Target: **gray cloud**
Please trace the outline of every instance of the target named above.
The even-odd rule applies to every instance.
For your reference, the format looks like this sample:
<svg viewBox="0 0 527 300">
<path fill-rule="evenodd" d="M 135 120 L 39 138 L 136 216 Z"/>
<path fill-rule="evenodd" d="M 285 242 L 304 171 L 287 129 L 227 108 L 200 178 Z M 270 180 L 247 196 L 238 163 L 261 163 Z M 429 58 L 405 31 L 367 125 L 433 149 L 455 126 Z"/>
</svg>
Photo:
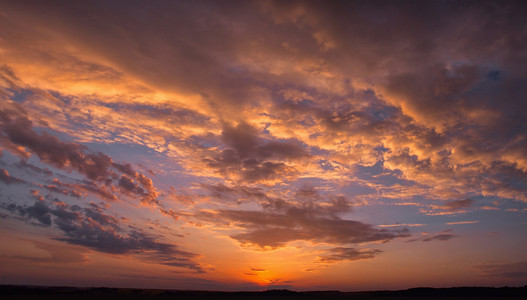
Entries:
<svg viewBox="0 0 527 300">
<path fill-rule="evenodd" d="M 7 210 L 13 214 L 16 214 L 26 218 L 30 221 L 35 220 L 39 222 L 34 224 L 48 227 L 52 225 L 51 212 L 47 204 L 42 200 L 37 200 L 33 205 L 29 206 L 22 206 L 11 203 L 2 203 L 0 207 Z"/>
<path fill-rule="evenodd" d="M 490 263 L 486 263 L 473 266 L 476 269 L 487 275 L 492 276 L 505 278 L 516 279 L 527 279 L 527 261 L 521 261 L 519 262 L 508 262 Z"/>
<path fill-rule="evenodd" d="M 216 169 L 225 176 L 229 176 L 229 174 L 237 174 L 245 180 L 249 182 L 256 182 L 262 180 L 284 177 L 298 173 L 295 168 L 287 164 L 287 162 L 294 161 L 309 157 L 308 152 L 300 145 L 298 141 L 273 141 L 267 142 L 260 138 L 257 129 L 245 122 L 241 122 L 235 126 L 225 124 L 222 132 L 221 139 L 224 144 L 229 147 L 212 157 L 203 160 L 210 167 Z"/>
<path fill-rule="evenodd" d="M 264 205 L 265 211 L 219 210 L 213 213 L 201 211 L 194 216 L 205 221 L 220 223 L 224 225 L 229 224 L 244 228 L 246 232 L 230 236 L 243 244 L 251 243 L 263 248 L 268 247 L 275 248 L 283 246 L 289 242 L 299 240 L 303 240 L 321 243 L 341 244 L 386 241 L 399 237 L 409 237 L 408 229 L 397 230 L 379 229 L 371 225 L 357 221 L 341 219 L 337 214 L 350 209 L 348 205 L 343 206 L 341 200 L 334 201 L 326 205 L 322 205 L 309 201 L 299 204 L 289 203 L 282 200 L 271 200 L 268 204 Z"/>
<path fill-rule="evenodd" d="M 103 180 L 108 178 L 110 174 L 108 167 L 111 163 L 111 158 L 101 153 L 84 153 L 85 148 L 80 145 L 72 143 L 65 143 L 61 141 L 56 137 L 45 132 L 41 134 L 36 133 L 32 128 L 32 123 L 27 117 L 12 110 L 4 109 L 0 112 L 0 116 L 2 133 L 14 143 L 21 146 L 26 147 L 36 154 L 43 161 L 59 168 L 64 168 L 68 166 L 78 171 L 93 180 Z"/>
<path fill-rule="evenodd" d="M 13 214 L 39 222 L 34 224 L 48 227 L 54 225 L 65 235 L 54 239 L 64 242 L 89 248 L 98 251 L 113 254 L 131 254 L 141 256 L 160 264 L 177 267 L 182 267 L 194 270 L 200 273 L 205 271 L 193 260 L 198 255 L 178 249 L 176 245 L 160 242 L 153 236 L 138 229 L 133 229 L 129 231 L 123 229 L 118 218 L 106 214 L 101 206 L 92 203 L 87 207 L 83 208 L 76 205 L 68 205 L 62 202 L 55 207 L 51 207 L 43 200 L 37 200 L 32 206 L 25 206 L 4 203 L 1 207 Z"/>
<path fill-rule="evenodd" d="M 465 199 L 461 200 L 446 201 L 444 205 L 443 204 L 444 209 L 450 211 L 454 211 L 466 208 L 469 208 L 474 202 L 474 200 L 470 199 Z"/>
<path fill-rule="evenodd" d="M 438 234 L 431 237 L 424 238 L 423 241 L 425 242 L 437 240 L 440 241 L 447 241 L 453 238 L 455 238 L 459 236 L 452 234 L 444 233 L 442 234 Z"/>
<path fill-rule="evenodd" d="M 55 178 L 52 184 L 42 185 L 42 187 L 52 192 L 57 193 L 77 198 L 81 198 L 83 196 L 81 192 L 78 190 L 79 186 L 71 184 L 67 184 L 62 182 Z"/>
<path fill-rule="evenodd" d="M 424 242 L 437 241 L 447 241 L 451 239 L 460 237 L 452 233 L 452 229 L 448 229 L 432 235 L 426 235 L 422 237 L 408 240 L 405 242 L 413 242 L 420 241 Z"/>
<path fill-rule="evenodd" d="M 374 258 L 374 257 L 379 254 L 383 251 L 376 249 L 369 249 L 363 250 L 354 248 L 338 247 L 337 248 L 333 248 L 326 251 L 326 254 L 320 256 L 317 262 L 324 263 L 335 263 L 341 261 L 352 261 L 357 260 Z"/>
<path fill-rule="evenodd" d="M 18 178 L 11 176 L 8 171 L 4 169 L 0 169 L 0 181 L 4 182 L 6 184 L 16 183 L 20 183 L 24 182 L 24 181 Z"/>
<path fill-rule="evenodd" d="M 54 173 L 47 168 L 41 168 L 36 166 L 32 164 L 27 162 L 25 159 L 21 159 L 20 162 L 16 163 L 15 165 L 20 168 L 25 168 L 30 170 L 38 174 L 43 174 L 47 176 L 52 176 L 53 174 Z"/>
<path fill-rule="evenodd" d="M 141 198 L 144 203 L 156 203 L 157 194 L 151 179 L 141 173 L 134 171 L 131 165 L 127 163 L 116 163 L 108 156 L 100 152 L 90 153 L 86 147 L 79 144 L 63 142 L 58 138 L 45 132 L 39 134 L 34 130 L 33 125 L 23 110 L 17 110 L 6 108 L 0 110 L 0 133 L 13 144 L 27 148 L 44 162 L 58 168 L 67 170 L 72 169 L 84 175 L 89 179 L 88 184 L 81 186 L 86 190 L 94 192 L 106 199 L 114 200 L 115 196 L 104 188 L 98 187 L 92 182 L 98 182 L 106 186 L 110 186 L 117 175 L 116 170 L 127 174 L 121 176 L 117 184 L 123 191 Z M 80 196 L 74 192 L 60 189 L 56 186 L 46 186 L 49 190 L 77 197 Z M 23 168 L 30 165 L 22 163 Z M 40 171 L 33 166 L 32 170 Z"/>
</svg>

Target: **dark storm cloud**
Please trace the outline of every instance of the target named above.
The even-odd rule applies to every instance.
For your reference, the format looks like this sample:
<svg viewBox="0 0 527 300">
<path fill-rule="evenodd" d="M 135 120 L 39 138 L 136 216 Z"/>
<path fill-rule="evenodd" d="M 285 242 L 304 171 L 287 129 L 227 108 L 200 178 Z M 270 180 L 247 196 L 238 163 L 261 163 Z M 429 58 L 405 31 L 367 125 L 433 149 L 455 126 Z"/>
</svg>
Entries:
<svg viewBox="0 0 527 300">
<path fill-rule="evenodd" d="M 341 261 L 352 261 L 357 260 L 374 258 L 374 257 L 379 254 L 383 251 L 376 249 L 371 249 L 363 250 L 354 248 L 338 247 L 327 250 L 325 255 L 321 255 L 317 261 L 321 263 L 335 263 Z"/>
</svg>

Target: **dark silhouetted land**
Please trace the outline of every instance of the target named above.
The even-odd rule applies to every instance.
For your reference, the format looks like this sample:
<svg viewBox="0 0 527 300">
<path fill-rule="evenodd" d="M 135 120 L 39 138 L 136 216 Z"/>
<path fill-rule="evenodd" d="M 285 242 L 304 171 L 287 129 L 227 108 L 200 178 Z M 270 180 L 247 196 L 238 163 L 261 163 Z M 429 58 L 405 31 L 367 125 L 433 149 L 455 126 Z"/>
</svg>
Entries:
<svg viewBox="0 0 527 300">
<path fill-rule="evenodd" d="M 320 291 L 298 292 L 286 290 L 271 290 L 259 292 L 232 292 L 198 291 L 167 290 L 151 289 L 105 288 L 46 287 L 31 286 L 0 285 L 0 299 L 4 300 L 13 299 L 72 299 L 76 300 L 87 299 L 99 300 L 112 299 L 347 299 L 360 300 L 364 299 L 395 300 L 409 299 L 414 300 L 431 299 L 435 300 L 452 299 L 523 299 L 527 299 L 527 286 L 521 287 L 503 287 L 499 288 L 479 287 L 433 288 L 415 288 L 406 290 L 392 291 L 341 292 L 337 291 Z"/>
</svg>

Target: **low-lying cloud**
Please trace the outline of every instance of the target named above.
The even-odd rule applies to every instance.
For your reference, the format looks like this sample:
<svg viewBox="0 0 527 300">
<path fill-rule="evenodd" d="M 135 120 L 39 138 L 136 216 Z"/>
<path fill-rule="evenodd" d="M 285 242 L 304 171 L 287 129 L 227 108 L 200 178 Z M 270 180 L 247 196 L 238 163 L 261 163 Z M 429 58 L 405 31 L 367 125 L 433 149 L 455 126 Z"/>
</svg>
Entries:
<svg viewBox="0 0 527 300">
<path fill-rule="evenodd" d="M 63 202 L 50 206 L 41 198 L 32 205 L 24 206 L 13 204 L 2 204 L 2 208 L 14 215 L 22 217 L 36 225 L 50 227 L 54 225 L 64 236 L 55 238 L 56 240 L 110 254 L 128 254 L 141 256 L 148 260 L 164 265 L 191 269 L 201 273 L 205 271 L 194 260 L 197 256 L 196 254 L 178 249 L 176 245 L 160 242 L 152 235 L 138 229 L 125 230 L 121 225 L 119 218 L 106 214 L 101 206 L 92 203 L 87 207 L 83 208 L 76 205 L 68 205 Z"/>
<path fill-rule="evenodd" d="M 201 220 L 225 225 L 229 225 L 243 228 L 245 232 L 230 236 L 243 244 L 253 244 L 263 248 L 275 248 L 284 246 L 289 242 L 301 240 L 317 243 L 344 244 L 371 242 L 385 242 L 400 237 L 410 237 L 409 229 L 379 229 L 372 225 L 357 221 L 342 219 L 338 214 L 351 210 L 349 204 L 342 198 L 338 198 L 324 205 L 309 201 L 302 203 L 292 203 L 279 199 L 275 199 L 262 203 L 263 211 L 231 210 L 203 211 L 196 213 L 195 217 Z"/>
</svg>

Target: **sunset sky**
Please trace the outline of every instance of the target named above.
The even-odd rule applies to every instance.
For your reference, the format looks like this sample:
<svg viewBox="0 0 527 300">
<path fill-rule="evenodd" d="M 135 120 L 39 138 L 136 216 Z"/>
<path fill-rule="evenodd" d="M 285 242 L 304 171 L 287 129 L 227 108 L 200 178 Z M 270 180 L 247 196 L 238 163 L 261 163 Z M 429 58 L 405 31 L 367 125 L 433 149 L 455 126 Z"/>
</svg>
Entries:
<svg viewBox="0 0 527 300">
<path fill-rule="evenodd" d="M 109 1 L 0 1 L 0 284 L 19 284 L 220 290 L 256 290 L 275 289 L 344 291 L 462 286 L 522 286 L 527 284 L 527 10 L 526 1 Z"/>
</svg>

